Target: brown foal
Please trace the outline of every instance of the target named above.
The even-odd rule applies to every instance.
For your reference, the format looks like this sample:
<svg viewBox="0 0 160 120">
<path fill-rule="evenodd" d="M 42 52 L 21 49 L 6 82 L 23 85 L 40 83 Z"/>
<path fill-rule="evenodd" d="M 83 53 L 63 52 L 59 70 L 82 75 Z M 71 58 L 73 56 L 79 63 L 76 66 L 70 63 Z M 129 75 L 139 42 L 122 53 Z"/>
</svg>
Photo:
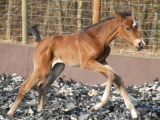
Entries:
<svg viewBox="0 0 160 120">
<path fill-rule="evenodd" d="M 131 16 L 131 11 L 127 10 L 120 11 L 114 10 L 115 17 L 109 18 L 102 21 L 72 34 L 66 35 L 62 35 L 52 36 L 42 40 L 38 40 L 38 45 L 35 50 L 34 55 L 34 70 L 31 76 L 25 81 L 21 84 L 20 89 L 15 101 L 12 106 L 8 113 L 9 116 L 13 116 L 20 102 L 24 96 L 34 85 L 38 83 L 39 89 L 39 98 L 38 111 L 42 110 L 44 105 L 44 98 L 46 94 L 49 87 L 54 81 L 61 73 L 65 67 L 65 63 L 72 66 L 78 66 L 86 70 L 93 71 L 101 74 L 105 76 L 108 81 L 103 95 L 100 102 L 93 106 L 91 110 L 97 110 L 106 104 L 109 98 L 110 91 L 113 81 L 120 89 L 120 91 L 123 98 L 126 106 L 130 111 L 133 119 L 137 119 L 138 117 L 137 113 L 134 107 L 131 102 L 124 86 L 124 84 L 121 78 L 108 64 L 105 60 L 109 56 L 110 50 L 109 43 L 116 37 L 121 37 L 127 42 L 135 46 L 141 50 L 144 46 L 144 42 L 140 37 L 137 30 L 137 25 L 135 21 Z"/>
</svg>

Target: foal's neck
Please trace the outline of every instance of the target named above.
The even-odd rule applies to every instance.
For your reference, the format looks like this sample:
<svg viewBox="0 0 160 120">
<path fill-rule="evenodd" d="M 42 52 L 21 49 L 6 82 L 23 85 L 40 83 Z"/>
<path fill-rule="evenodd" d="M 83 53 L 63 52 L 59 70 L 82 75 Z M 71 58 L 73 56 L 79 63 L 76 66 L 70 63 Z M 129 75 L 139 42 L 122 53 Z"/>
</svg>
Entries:
<svg viewBox="0 0 160 120">
<path fill-rule="evenodd" d="M 115 38 L 117 37 L 118 33 L 119 21 L 118 23 L 117 19 L 110 19 L 112 20 L 108 20 L 96 25 L 97 26 L 91 27 L 93 28 L 88 29 L 88 33 L 92 36 L 94 36 L 96 39 L 97 40 L 100 42 L 102 43 L 100 44 L 105 44 L 107 47 L 111 41 Z"/>
</svg>

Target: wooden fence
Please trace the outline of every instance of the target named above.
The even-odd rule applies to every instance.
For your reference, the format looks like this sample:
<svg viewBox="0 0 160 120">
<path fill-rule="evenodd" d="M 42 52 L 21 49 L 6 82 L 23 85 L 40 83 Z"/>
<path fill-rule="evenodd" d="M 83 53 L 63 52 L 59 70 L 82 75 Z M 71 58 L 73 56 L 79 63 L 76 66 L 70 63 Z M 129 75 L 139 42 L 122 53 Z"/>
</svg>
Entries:
<svg viewBox="0 0 160 120">
<path fill-rule="evenodd" d="M 128 56 L 129 55 L 115 54 L 111 54 L 107 59 L 107 61 L 112 67 L 123 79 L 125 83 L 125 85 L 136 85 L 138 86 L 146 82 L 152 81 L 157 78 L 159 78 L 160 80 L 160 59 L 154 57 L 150 58 L 146 57 L 147 58 Z M 11 74 L 16 73 L 20 75 L 25 78 L 28 78 L 31 74 L 33 70 L 33 53 L 36 45 L 11 44 L 5 44 L 0 43 L 0 67 L 1 65 L 0 72 L 0 76 L 4 73 Z M 61 75 L 61 77 L 63 77 L 68 80 L 72 79 L 73 80 L 84 83 L 89 84 L 99 84 L 103 83 L 107 81 L 103 76 L 97 73 L 86 71 L 78 67 L 71 67 L 66 65 L 66 67 L 64 71 Z"/>
</svg>

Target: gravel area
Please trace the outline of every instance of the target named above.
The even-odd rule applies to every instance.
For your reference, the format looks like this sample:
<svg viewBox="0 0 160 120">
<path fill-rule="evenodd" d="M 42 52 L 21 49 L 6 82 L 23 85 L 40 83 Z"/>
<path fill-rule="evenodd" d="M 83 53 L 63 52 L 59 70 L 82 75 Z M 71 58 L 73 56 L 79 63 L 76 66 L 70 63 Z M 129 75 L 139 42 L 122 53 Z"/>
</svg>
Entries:
<svg viewBox="0 0 160 120">
<path fill-rule="evenodd" d="M 125 108 L 124 102 L 117 87 L 112 87 L 111 92 L 110 99 L 107 105 L 97 111 L 91 112 L 90 109 L 93 105 L 99 101 L 102 95 L 105 88 L 105 84 L 99 85 L 88 85 L 80 83 L 76 83 L 75 81 L 71 80 L 65 80 L 65 78 L 58 78 L 52 85 L 48 91 L 45 100 L 45 109 L 40 112 L 37 111 L 38 97 L 37 86 L 31 89 L 25 96 L 21 102 L 13 118 L 9 118 L 6 114 L 14 101 L 19 89 L 19 86 L 25 79 L 20 76 L 16 74 L 8 75 L 4 74 L 0 76 L 0 120 L 3 119 L 7 120 L 11 119 L 12 120 L 45 120 L 131 120 L 131 115 L 129 111 Z M 145 83 L 139 87 L 133 86 L 128 86 L 127 89 L 131 100 L 138 112 L 139 116 L 139 120 L 160 120 L 160 82 L 157 77 L 153 82 Z"/>
</svg>

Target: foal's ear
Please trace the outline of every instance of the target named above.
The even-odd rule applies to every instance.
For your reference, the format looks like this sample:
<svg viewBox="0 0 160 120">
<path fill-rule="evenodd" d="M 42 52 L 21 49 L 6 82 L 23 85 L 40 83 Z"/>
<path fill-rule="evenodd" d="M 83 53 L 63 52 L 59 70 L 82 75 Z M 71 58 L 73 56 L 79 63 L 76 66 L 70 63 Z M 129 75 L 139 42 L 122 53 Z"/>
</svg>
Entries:
<svg viewBox="0 0 160 120">
<path fill-rule="evenodd" d="M 114 13 L 116 18 L 124 19 L 125 17 L 125 15 L 115 10 Z"/>
<path fill-rule="evenodd" d="M 131 9 L 127 9 L 126 12 L 127 10 L 128 16 L 132 16 L 132 14 Z"/>
</svg>

